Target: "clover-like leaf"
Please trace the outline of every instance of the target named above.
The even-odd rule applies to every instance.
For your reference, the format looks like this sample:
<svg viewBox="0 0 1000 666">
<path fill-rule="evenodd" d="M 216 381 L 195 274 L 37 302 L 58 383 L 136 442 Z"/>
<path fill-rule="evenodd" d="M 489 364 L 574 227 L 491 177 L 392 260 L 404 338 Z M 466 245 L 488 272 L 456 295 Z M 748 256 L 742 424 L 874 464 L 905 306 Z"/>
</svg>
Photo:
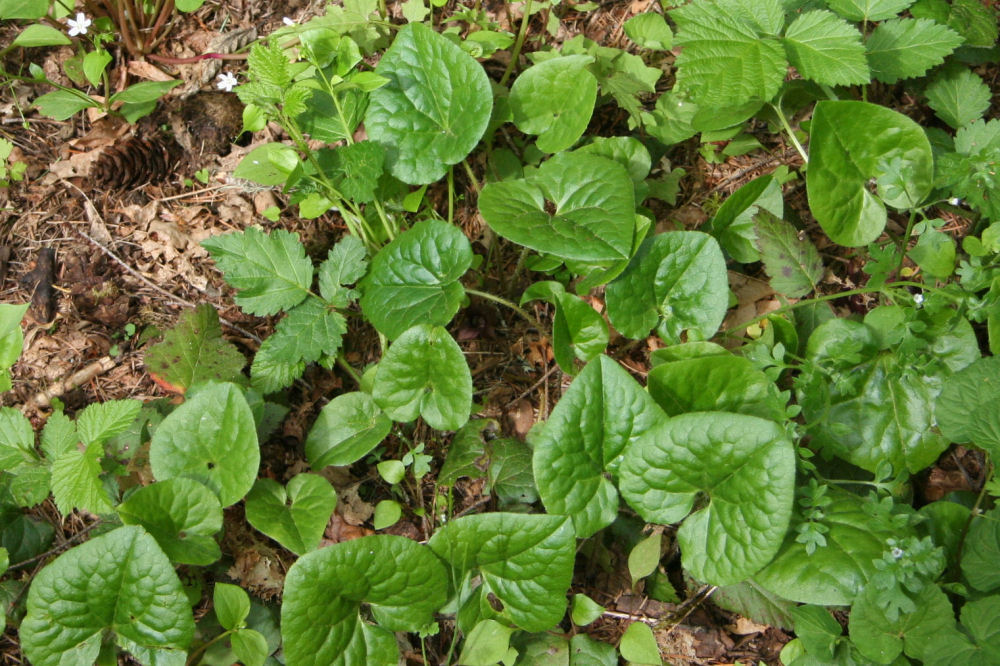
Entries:
<svg viewBox="0 0 1000 666">
<path fill-rule="evenodd" d="M 336 397 L 324 406 L 306 438 L 305 447 L 306 456 L 314 470 L 319 470 L 329 465 L 349 465 L 365 456 L 389 434 L 393 422 L 382 411 L 370 395 L 362 392 L 350 392 Z"/>
<path fill-rule="evenodd" d="M 568 149 L 582 136 L 592 115 L 597 95 L 598 81 L 586 68 L 595 59 L 586 55 L 567 55 L 543 61 L 532 66 L 523 72 L 512 85 L 510 92 L 510 101 L 514 123 L 522 132 L 539 135 L 536 144 L 539 150 L 548 153 L 555 153 Z"/>
<path fill-rule="evenodd" d="M 216 495 L 202 484 L 192 479 L 174 478 L 157 482 L 136 491 L 116 508 L 124 524 L 140 525 L 152 535 L 169 558 L 175 563 L 205 566 L 219 559 L 221 552 L 218 544 L 213 537 L 222 527 L 222 508 Z"/>
<path fill-rule="evenodd" d="M 914 208 L 928 195 L 933 183 L 933 164 L 930 144 L 922 128 L 907 117 L 886 107 L 859 101 L 821 101 L 816 106 L 812 120 L 807 190 L 810 209 L 823 229 L 834 242 L 850 247 L 863 246 L 877 239 L 884 229 L 887 218 L 885 204 L 901 209 Z M 869 191 L 869 180 L 879 178 L 879 196 Z M 891 180 L 893 188 L 884 187 Z"/>
<path fill-rule="evenodd" d="M 334 489 L 326 479 L 315 474 L 301 473 L 292 478 L 285 488 L 272 479 L 259 479 L 246 497 L 246 518 L 257 529 L 271 537 L 296 554 L 303 555 L 317 547 L 336 504 L 337 498 Z"/>
<path fill-rule="evenodd" d="M 468 155 L 482 137 L 490 117 L 493 97 L 487 75 L 481 66 L 458 46 L 422 23 L 410 23 L 400 29 L 393 44 L 382 57 L 375 71 L 390 81 L 372 93 L 364 122 L 370 138 L 385 147 L 390 173 L 410 185 L 430 183 L 442 177 L 449 166 L 458 163 Z"/>
<path fill-rule="evenodd" d="M 625 168 L 609 159 L 583 152 L 557 154 L 541 166 L 535 174 L 522 179 L 490 183 L 483 190 L 479 199 L 480 211 L 487 223 L 499 234 L 521 245 L 565 259 L 593 262 L 615 261 L 628 258 L 631 254 L 635 232 L 635 205 L 633 184 Z"/>
<path fill-rule="evenodd" d="M 677 535 L 685 568 L 697 579 L 717 586 L 736 583 L 752 575 L 771 560 L 780 547 L 791 518 L 795 476 L 795 456 L 792 443 L 779 425 L 753 416 L 719 412 L 696 412 L 679 415 L 648 430 L 627 450 L 620 471 L 622 496 L 647 521 L 668 524 L 684 521 Z M 706 503 L 692 513 L 697 497 L 705 497 Z"/>
<path fill-rule="evenodd" d="M 390 631 L 418 631 L 432 621 L 434 612 L 444 605 L 448 586 L 445 567 L 430 549 L 404 537 L 384 535 L 373 535 L 334 545 L 305 555 L 294 563 L 286 576 L 281 615 L 281 631 L 286 661 L 291 666 L 346 666 L 365 663 L 396 663 L 398 651 Z M 359 615 L 361 604 L 367 604 L 380 627 L 369 626 Z"/>
<path fill-rule="evenodd" d="M 436 532 L 428 543 L 431 549 L 457 572 L 460 578 L 465 575 L 480 575 L 484 597 L 493 594 L 503 606 L 502 614 L 519 627 L 528 631 L 546 631 L 559 622 L 565 613 L 567 603 L 565 595 L 571 581 L 575 548 L 575 535 L 572 524 L 567 517 L 531 514 L 489 513 L 461 517 L 450 522 Z"/>
<path fill-rule="evenodd" d="M 608 314 L 612 324 L 623 335 L 637 339 L 645 337 L 654 326 L 665 341 L 678 343 L 683 331 L 696 331 L 703 339 L 713 335 L 723 320 L 728 303 L 728 281 L 723 254 L 716 240 L 707 234 L 695 231 L 680 231 L 660 234 L 644 242 L 624 272 L 607 286 Z"/>
<path fill-rule="evenodd" d="M 150 450 L 150 462 L 154 476 L 160 480 L 179 477 L 197 480 L 216 493 L 224 507 L 239 501 L 252 486 L 259 467 L 260 455 L 256 430 L 252 412 L 239 388 L 229 383 L 214 383 L 206 385 L 164 419 L 153 434 Z"/>
<path fill-rule="evenodd" d="M 456 430 L 467 421 L 471 410 L 472 384 L 471 374 L 460 347 L 443 327 L 423 324 L 409 329 L 392 344 L 380 363 L 376 374 L 372 393 L 375 400 L 390 417 L 398 421 L 411 421 L 420 415 L 431 427 L 440 430 Z"/>
<path fill-rule="evenodd" d="M 95 663 L 106 633 L 111 632 L 119 642 L 152 658 L 148 663 L 172 664 L 184 659 L 184 651 L 193 638 L 194 626 L 190 605 L 172 565 L 153 537 L 137 526 L 126 526 L 95 538 L 64 553 L 44 568 L 34 579 L 28 593 L 27 614 L 20 627 L 21 644 L 27 658 L 37 666 Z"/>
<path fill-rule="evenodd" d="M 472 251 L 467 237 L 456 227 L 439 220 L 427 220 L 416 224 L 382 249 L 373 259 L 369 273 L 360 283 L 363 293 L 360 303 L 364 314 L 378 330 L 391 339 L 399 337 L 404 331 L 417 324 L 446 325 L 458 310 L 465 291 L 458 280 L 472 264 Z"/>
</svg>

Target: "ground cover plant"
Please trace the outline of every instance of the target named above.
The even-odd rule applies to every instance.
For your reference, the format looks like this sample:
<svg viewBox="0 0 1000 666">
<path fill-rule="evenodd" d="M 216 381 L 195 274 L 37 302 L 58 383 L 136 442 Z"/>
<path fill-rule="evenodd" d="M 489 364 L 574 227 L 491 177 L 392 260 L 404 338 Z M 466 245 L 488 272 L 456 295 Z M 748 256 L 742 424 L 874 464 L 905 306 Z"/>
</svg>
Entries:
<svg viewBox="0 0 1000 666">
<path fill-rule="evenodd" d="M 188 149 L 190 177 L 114 195 L 96 193 L 68 153 L 49 175 L 77 201 L 79 216 L 64 227 L 95 259 L 64 259 L 59 316 L 44 316 L 56 277 L 41 251 L 0 313 L 0 596 L 4 610 L 3 663 L 60 664 L 642 664 L 752 661 L 789 664 L 1000 664 L 1000 512 L 994 463 L 1000 448 L 1000 221 L 997 15 L 979 0 L 704 0 L 638 3 L 614 16 L 597 3 L 343 2 L 280 17 L 249 12 L 255 32 L 233 48 L 202 38 L 203 50 L 160 52 L 188 21 L 230 21 L 228 5 L 0 1 L 13 40 L 0 54 L 4 84 L 24 125 L 3 155 L 7 212 L 44 204 L 28 188 L 46 182 L 23 146 L 40 115 L 106 145 L 132 131 L 162 138 L 205 127 L 192 111 L 177 125 L 159 111 L 213 79 L 240 108 L 225 145 L 242 133 L 252 141 L 228 157 Z M 68 378 L 28 379 L 43 341 L 96 325 L 107 331 L 101 358 Z M 121 356 L 134 360 L 129 389 L 79 391 L 119 366 Z M 569 29 L 601 16 L 621 36 L 616 43 Z M 27 211 L 4 222 L 8 240 L 23 240 Z M 152 61 L 166 79 L 134 82 Z M 114 279 L 142 286 L 143 296 L 125 295 Z M 189 298 L 169 291 L 186 270 Z M 145 29 L 128 24 L 141 8 Z"/>
</svg>

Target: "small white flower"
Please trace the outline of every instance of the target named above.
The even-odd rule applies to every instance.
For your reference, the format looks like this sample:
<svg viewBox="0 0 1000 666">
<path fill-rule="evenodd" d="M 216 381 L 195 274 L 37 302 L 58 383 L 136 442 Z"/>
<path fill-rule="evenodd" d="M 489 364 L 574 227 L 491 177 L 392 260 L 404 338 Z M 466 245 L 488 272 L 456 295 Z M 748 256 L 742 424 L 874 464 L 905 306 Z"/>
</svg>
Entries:
<svg viewBox="0 0 1000 666">
<path fill-rule="evenodd" d="M 922 304 L 924 301 L 924 296 L 922 293 L 918 293 L 913 296 L 914 300 L 914 303 L 918 305 Z"/>
<path fill-rule="evenodd" d="M 948 200 L 948 203 L 954 206 L 959 206 L 961 203 L 961 199 L 957 197 L 955 197 Z"/>
<path fill-rule="evenodd" d="M 905 553 L 903 550 L 898 547 L 893 547 L 891 551 L 892 556 L 897 560 L 901 558 Z"/>
<path fill-rule="evenodd" d="M 230 93 L 239 83 L 235 75 L 229 72 L 226 72 L 218 76 L 217 87 L 219 90 L 223 90 Z"/>
<path fill-rule="evenodd" d="M 75 19 L 67 19 L 68 33 L 69 37 L 86 34 L 88 32 L 88 28 L 93 22 L 84 13 L 78 12 L 76 15 Z"/>
<path fill-rule="evenodd" d="M 282 22 L 287 26 L 291 26 L 295 25 L 295 21 L 289 17 L 285 16 L 287 17 L 283 17 Z"/>
</svg>

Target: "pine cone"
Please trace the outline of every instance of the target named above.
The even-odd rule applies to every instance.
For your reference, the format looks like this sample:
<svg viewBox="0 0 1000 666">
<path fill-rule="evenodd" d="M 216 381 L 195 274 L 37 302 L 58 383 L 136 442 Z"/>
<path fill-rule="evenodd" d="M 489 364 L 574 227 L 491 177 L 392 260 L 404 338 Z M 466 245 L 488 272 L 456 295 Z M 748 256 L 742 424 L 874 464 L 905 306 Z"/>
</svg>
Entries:
<svg viewBox="0 0 1000 666">
<path fill-rule="evenodd" d="M 133 136 L 105 149 L 94 164 L 90 178 L 92 186 L 98 189 L 118 189 L 133 188 L 169 177 L 176 161 L 172 147 L 177 144 L 171 139 L 138 137 Z"/>
</svg>

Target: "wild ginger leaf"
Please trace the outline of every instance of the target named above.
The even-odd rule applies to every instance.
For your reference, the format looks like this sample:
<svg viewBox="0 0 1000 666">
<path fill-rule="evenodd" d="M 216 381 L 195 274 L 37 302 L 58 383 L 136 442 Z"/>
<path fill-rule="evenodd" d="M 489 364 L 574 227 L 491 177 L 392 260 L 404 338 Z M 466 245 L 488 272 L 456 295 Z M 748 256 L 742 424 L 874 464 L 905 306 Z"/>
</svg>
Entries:
<svg viewBox="0 0 1000 666">
<path fill-rule="evenodd" d="M 296 554 L 301 555 L 316 549 L 337 503 L 337 497 L 334 489 L 326 479 L 316 474 L 302 473 L 290 479 L 285 488 L 272 479 L 258 479 L 246 498 L 246 517 L 252 526 L 271 537 Z"/>
<path fill-rule="evenodd" d="M 943 435 L 953 442 L 960 443 L 970 442 L 990 453 L 992 458 L 1000 458 L 1000 415 L 996 407 L 1000 402 L 1000 359 L 992 356 L 980 359 L 946 379 L 935 406 L 935 419 Z"/>
<path fill-rule="evenodd" d="M 824 85 L 848 85 L 869 83 L 870 76 L 860 33 L 857 29 L 830 12 L 818 10 L 802 14 L 788 26 L 783 41 L 792 65 L 796 67 L 802 77 Z"/>
<path fill-rule="evenodd" d="M 870 35 L 867 42 L 868 58 L 875 78 L 886 83 L 895 83 L 899 80 L 923 75 L 929 69 L 942 63 L 945 57 L 964 42 L 962 37 L 954 31 L 929 19 L 895 19 L 882 22 Z"/>
<path fill-rule="evenodd" d="M 827 0 L 828 7 L 841 16 L 852 21 L 862 22 L 881 21 L 893 18 L 913 4 L 914 0 Z"/>
<path fill-rule="evenodd" d="M 548 153 L 556 153 L 569 148 L 581 137 L 590 121 L 597 95 L 598 81 L 587 68 L 594 60 L 590 55 L 567 55 L 540 62 L 525 70 L 512 85 L 510 92 L 510 101 L 515 125 L 525 133 L 538 135 L 536 142 L 539 149 Z"/>
<path fill-rule="evenodd" d="M 242 353 L 231 343 L 223 339 L 218 314 L 211 304 L 201 304 L 194 309 L 183 313 L 175 327 L 165 333 L 163 341 L 149 348 L 144 360 L 150 372 L 182 390 L 202 381 L 239 381 L 244 378 L 241 373 L 246 361 Z"/>
<path fill-rule="evenodd" d="M 352 464 L 369 453 L 390 433 L 392 422 L 382 411 L 369 394 L 361 392 L 352 392 L 337 396 L 324 406 L 308 434 L 305 444 L 306 456 L 314 470 L 318 471 L 329 465 L 339 466 Z"/>
<path fill-rule="evenodd" d="M 313 276 L 313 266 L 296 234 L 279 229 L 266 234 L 258 227 L 250 227 L 243 231 L 214 236 L 202 242 L 217 264 L 228 284 L 239 290 L 234 301 L 247 312 L 258 315 L 271 315 L 290 309 L 301 302 L 308 296 Z"/>
<path fill-rule="evenodd" d="M 790 298 L 799 298 L 815 290 L 824 273 L 824 266 L 817 250 L 808 238 L 801 234 L 789 223 L 775 216 L 765 213 L 757 218 L 756 226 L 757 244 L 767 273 L 770 277 L 770 284 L 776 291 Z"/>
<path fill-rule="evenodd" d="M 929 106 L 934 110 L 936 115 L 954 129 L 959 129 L 982 117 L 984 112 L 989 108 L 992 94 L 990 89 L 977 74 L 966 68 L 942 72 L 934 77 L 925 90 Z"/>
</svg>

